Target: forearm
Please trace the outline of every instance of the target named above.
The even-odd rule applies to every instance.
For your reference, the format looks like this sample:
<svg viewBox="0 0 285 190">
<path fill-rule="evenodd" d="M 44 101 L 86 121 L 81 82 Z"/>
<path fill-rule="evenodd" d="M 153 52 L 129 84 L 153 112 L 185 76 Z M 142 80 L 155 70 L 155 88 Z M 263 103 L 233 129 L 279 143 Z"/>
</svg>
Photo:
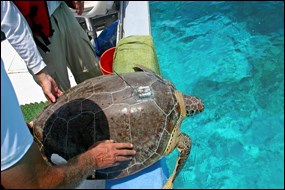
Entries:
<svg viewBox="0 0 285 190">
<path fill-rule="evenodd" d="M 29 150 L 25 156 L 14 166 L 4 171 L 1 171 L 1 183 L 5 188 L 10 189 L 17 189 L 21 188 L 28 189 L 40 189 L 71 188 L 76 188 L 85 178 L 91 174 L 92 170 L 90 158 L 92 156 L 88 155 L 83 156 L 84 154 L 75 157 L 69 160 L 69 161 L 66 165 L 54 166 L 49 166 L 46 161 L 42 157 L 39 151 L 38 146 L 34 143 Z"/>
<path fill-rule="evenodd" d="M 85 179 L 90 175 L 91 175 L 93 170 L 90 158 L 88 158 L 83 154 L 72 158 L 66 165 L 58 166 L 51 169 L 53 170 L 51 173 L 51 179 L 44 179 L 46 184 L 48 188 L 62 188 L 66 189 L 75 188 L 79 186 L 81 182 Z M 43 178 L 44 178 L 48 175 L 44 175 Z M 46 187 L 42 187 L 42 188 L 46 188 Z"/>
<path fill-rule="evenodd" d="M 130 161 L 135 154 L 135 150 L 131 150 L 134 146 L 129 143 L 116 143 L 112 140 L 106 140 L 95 143 L 87 151 L 69 160 L 66 165 L 52 166 L 48 165 L 46 161 L 43 158 L 35 142 L 28 151 L 23 158 L 12 167 L 4 171 L 1 171 L 1 184 L 6 188 L 12 188 L 16 189 L 23 188 L 31 189 L 48 188 L 76 188 L 88 176 L 92 174 L 95 169 L 102 169 L 116 166 L 125 161 Z"/>
<path fill-rule="evenodd" d="M 42 166 L 39 168 L 41 172 L 38 176 L 37 183 L 35 184 L 41 184 L 37 188 L 43 189 L 48 188 L 70 189 L 72 189 L 78 187 L 82 181 L 92 174 L 94 163 L 92 165 L 91 161 L 92 162 L 90 158 L 91 157 L 86 154 L 81 154 L 77 156 L 76 156 L 68 161 L 67 164 L 63 165 L 55 166 L 48 166 L 46 163 L 46 170 L 42 170 Z"/>
</svg>

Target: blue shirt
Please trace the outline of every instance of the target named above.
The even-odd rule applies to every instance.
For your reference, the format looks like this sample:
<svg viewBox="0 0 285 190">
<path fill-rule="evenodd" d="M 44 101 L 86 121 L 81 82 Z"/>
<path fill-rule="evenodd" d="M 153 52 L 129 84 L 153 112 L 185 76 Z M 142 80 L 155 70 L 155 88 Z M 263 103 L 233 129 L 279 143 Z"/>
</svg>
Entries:
<svg viewBox="0 0 285 190">
<path fill-rule="evenodd" d="M 3 62 L 1 58 L 1 171 L 5 170 L 17 163 L 26 153 L 29 149 L 33 142 L 33 138 L 29 131 L 24 119 L 14 90 L 10 80 L 5 70 Z"/>
</svg>

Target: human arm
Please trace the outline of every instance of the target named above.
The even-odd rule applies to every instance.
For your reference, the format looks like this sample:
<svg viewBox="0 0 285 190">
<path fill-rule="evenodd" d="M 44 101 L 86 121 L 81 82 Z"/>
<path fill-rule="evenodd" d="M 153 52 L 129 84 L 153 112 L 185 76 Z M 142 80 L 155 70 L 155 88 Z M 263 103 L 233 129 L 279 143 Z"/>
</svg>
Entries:
<svg viewBox="0 0 285 190">
<path fill-rule="evenodd" d="M 12 2 L 8 1 L 1 1 L 1 29 L 5 34 L 6 38 L 12 46 L 24 61 L 29 69 L 38 79 L 43 91 L 45 95 L 49 101 L 55 102 L 56 98 L 62 93 L 58 88 L 54 80 L 43 70 L 46 66 L 38 50 L 33 38 L 30 28 L 25 19 L 17 8 Z"/>
<path fill-rule="evenodd" d="M 50 166 L 44 161 L 36 144 L 34 143 L 25 156 L 14 166 L 6 170 L 1 172 L 1 184 L 6 188 L 76 188 L 85 178 L 93 173 L 93 170 L 105 168 L 118 165 L 122 161 L 126 161 L 131 159 L 135 152 L 131 150 L 132 145 L 128 143 L 114 143 L 109 140 L 106 141 L 102 141 L 93 146 L 85 152 L 69 160 L 66 165 L 54 166 Z"/>
</svg>

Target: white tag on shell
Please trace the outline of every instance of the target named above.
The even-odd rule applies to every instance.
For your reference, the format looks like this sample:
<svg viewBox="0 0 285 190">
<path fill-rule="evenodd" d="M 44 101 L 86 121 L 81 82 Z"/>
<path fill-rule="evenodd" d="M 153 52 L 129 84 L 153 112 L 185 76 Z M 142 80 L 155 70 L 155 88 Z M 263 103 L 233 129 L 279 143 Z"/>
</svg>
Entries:
<svg viewBox="0 0 285 190">
<path fill-rule="evenodd" d="M 138 96 L 141 98 L 146 98 L 151 96 L 152 94 L 151 90 L 149 86 L 141 86 L 137 88 Z"/>
</svg>

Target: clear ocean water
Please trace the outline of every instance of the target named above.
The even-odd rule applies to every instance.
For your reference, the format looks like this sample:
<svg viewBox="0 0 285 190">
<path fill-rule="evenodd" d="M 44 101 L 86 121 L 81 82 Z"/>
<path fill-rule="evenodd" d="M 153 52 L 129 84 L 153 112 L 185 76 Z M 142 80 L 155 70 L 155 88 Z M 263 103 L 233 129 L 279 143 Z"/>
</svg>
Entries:
<svg viewBox="0 0 285 190">
<path fill-rule="evenodd" d="M 152 33 L 159 62 L 163 76 L 173 82 L 178 90 L 201 98 L 205 105 L 205 111 L 191 118 L 185 119 L 182 124 L 181 130 L 191 136 L 193 143 L 192 150 L 186 164 L 174 183 L 174 188 L 205 188 L 209 189 L 232 188 L 284 188 L 284 2 L 236 2 L 228 2 L 216 1 L 212 2 L 168 1 L 151 1 L 150 6 Z M 178 150 L 167 157 L 167 163 L 171 173 L 177 158 Z"/>
</svg>

